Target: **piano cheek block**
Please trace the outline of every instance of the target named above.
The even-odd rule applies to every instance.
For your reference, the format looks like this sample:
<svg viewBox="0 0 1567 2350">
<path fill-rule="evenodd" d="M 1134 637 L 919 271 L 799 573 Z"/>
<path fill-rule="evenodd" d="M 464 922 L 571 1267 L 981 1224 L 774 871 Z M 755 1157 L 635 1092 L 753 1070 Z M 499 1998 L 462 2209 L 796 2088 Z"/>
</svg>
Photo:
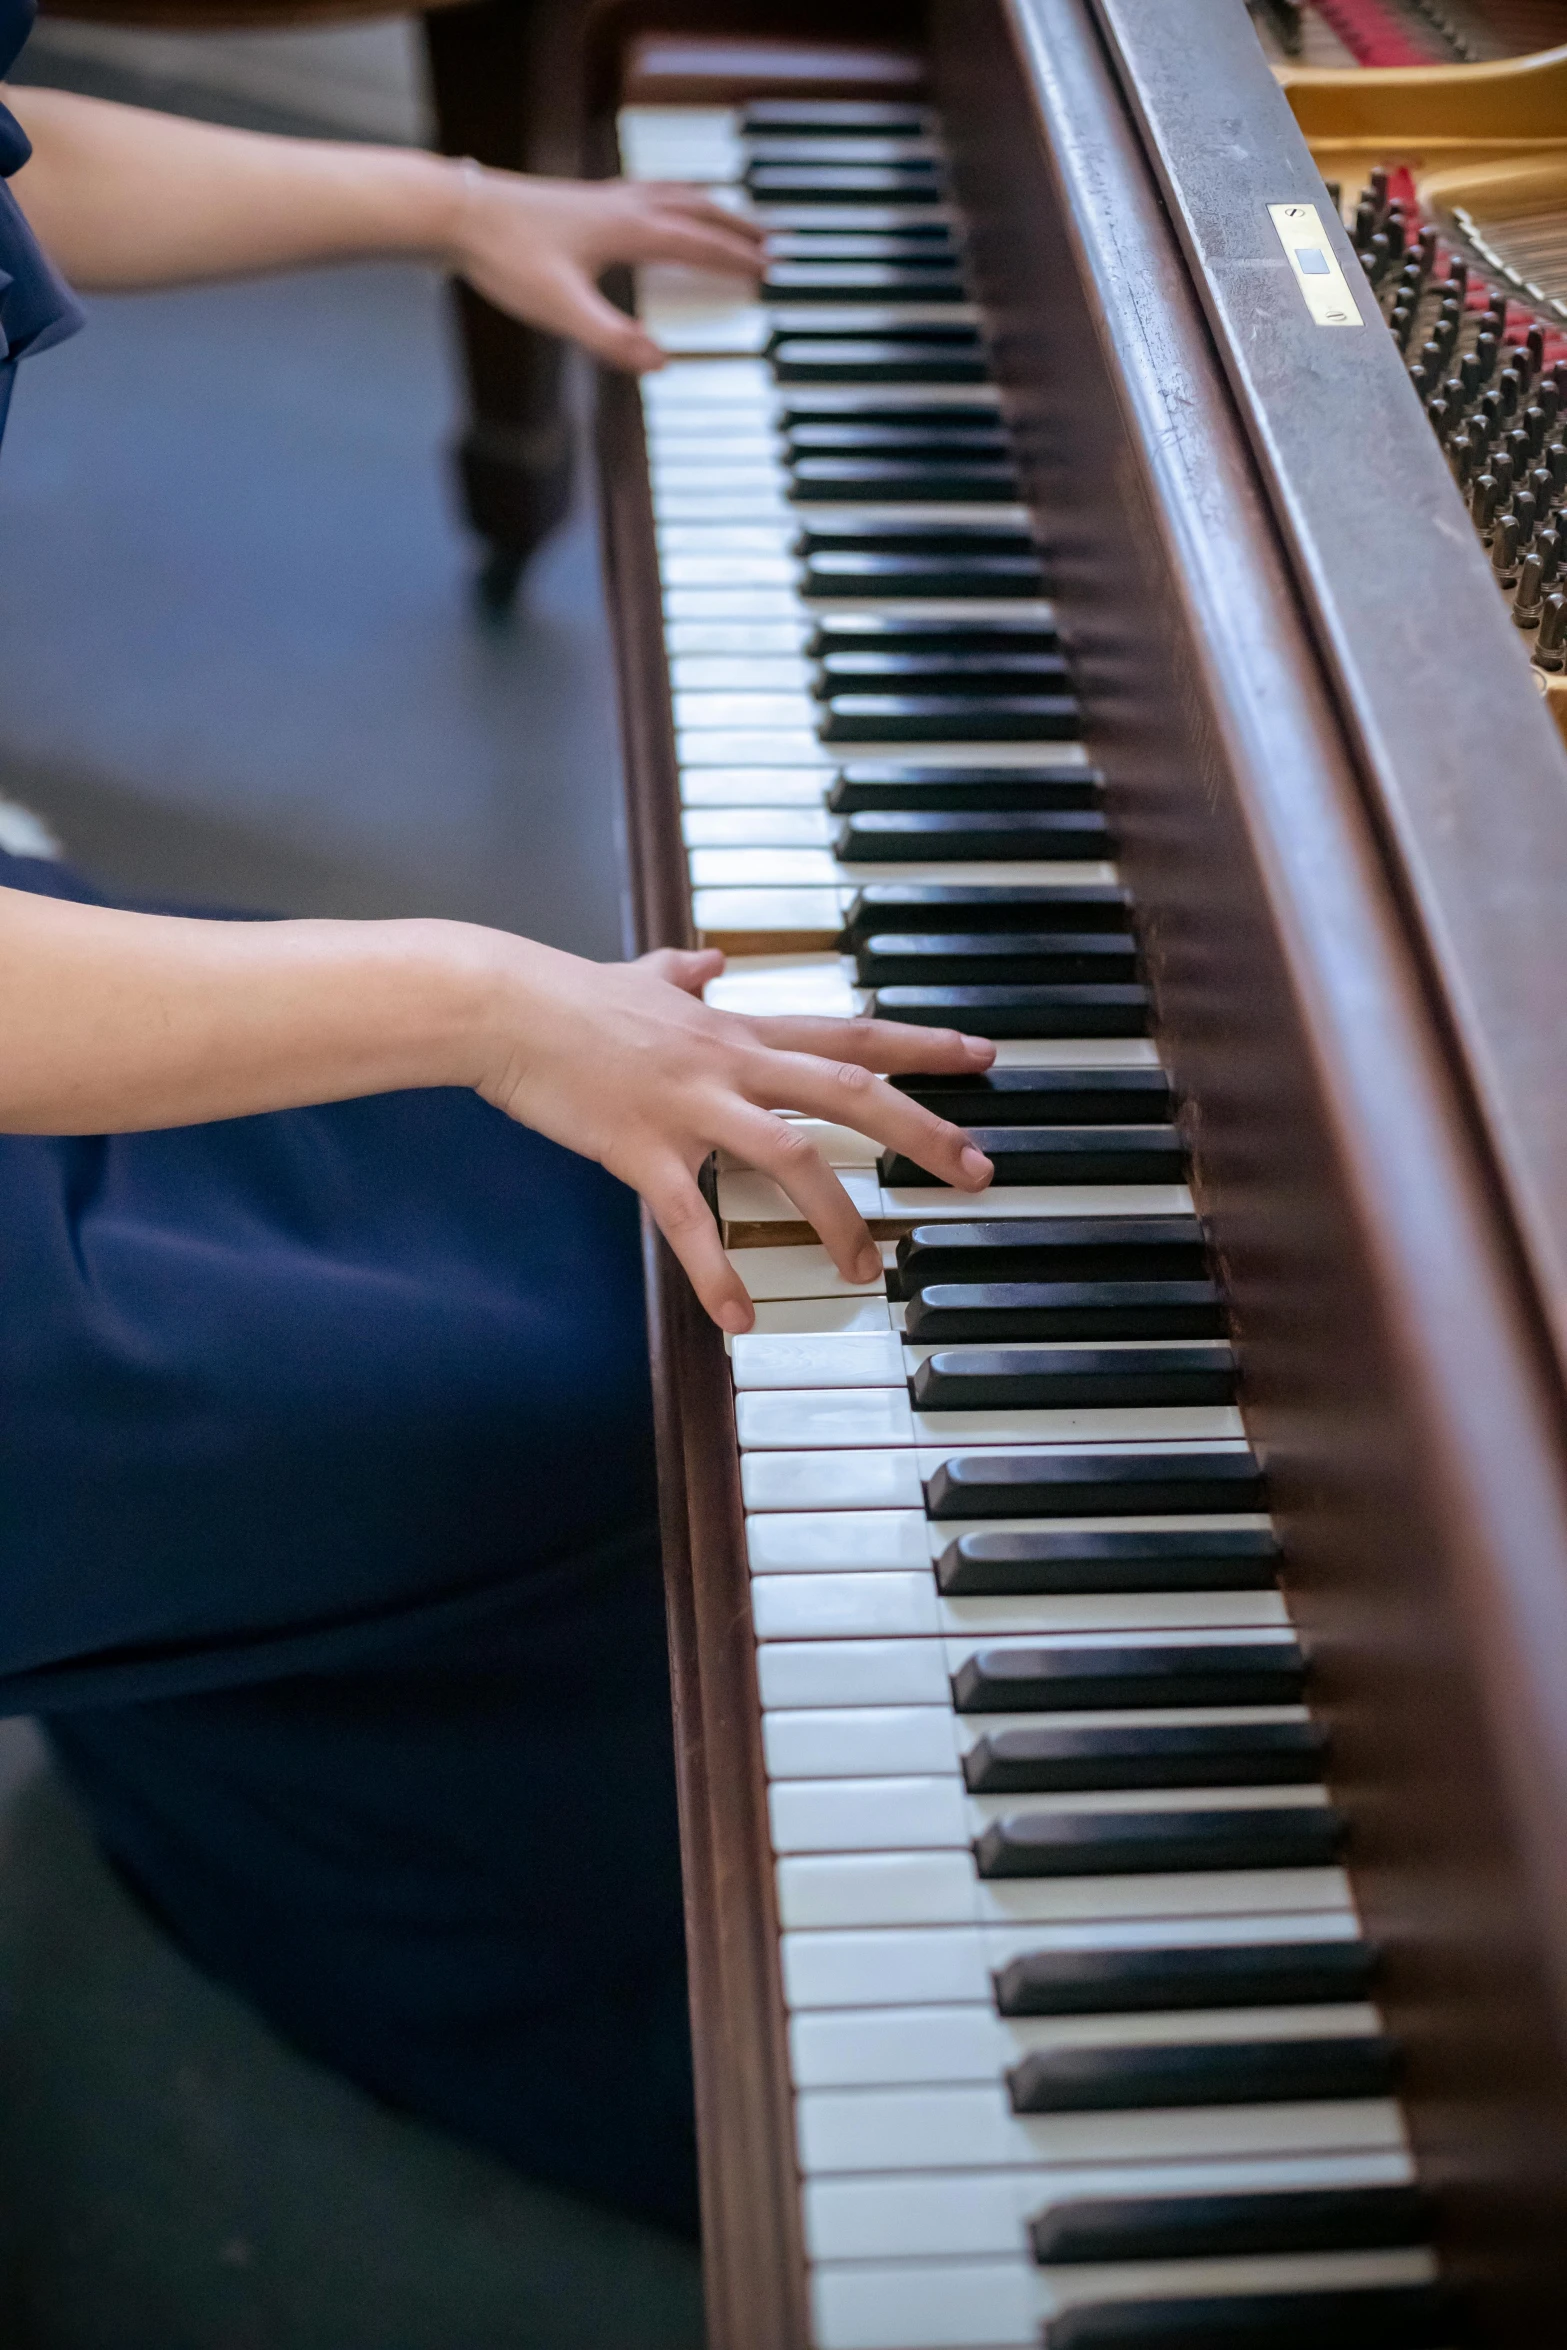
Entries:
<svg viewBox="0 0 1567 2350">
<path fill-rule="evenodd" d="M 1340 1855 L 1343 1824 L 1328 1806 L 1312 1805 L 1295 1808 L 1109 1814 L 1053 1813 L 1027 1814 L 991 1823 L 973 1846 L 981 1878 L 1002 1879 L 1330 1866 Z"/>
<path fill-rule="evenodd" d="M 1359 2035 L 1345 2038 L 1233 2042 L 1125 2048 L 1075 2048 L 1032 2053 L 1007 2073 L 1012 2109 L 1019 2114 L 1170 2109 L 1182 2107 L 1328 2101 L 1387 2096 L 1396 2087 L 1397 2045 L 1383 2036 Z"/>
</svg>

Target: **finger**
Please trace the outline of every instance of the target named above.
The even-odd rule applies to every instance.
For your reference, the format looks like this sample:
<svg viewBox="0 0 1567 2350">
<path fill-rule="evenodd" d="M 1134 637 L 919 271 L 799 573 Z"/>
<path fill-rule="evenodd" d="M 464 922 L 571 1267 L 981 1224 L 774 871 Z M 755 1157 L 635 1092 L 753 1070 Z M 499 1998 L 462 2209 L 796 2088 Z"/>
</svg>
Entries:
<svg viewBox="0 0 1567 2350">
<path fill-rule="evenodd" d="M 638 967 L 692 995 L 699 995 L 708 982 L 722 973 L 726 959 L 722 951 L 714 949 L 692 950 L 661 949 L 653 951 L 637 959 Z"/>
<path fill-rule="evenodd" d="M 588 279 L 573 272 L 561 279 L 555 306 L 558 329 L 610 365 L 630 373 L 642 373 L 664 366 L 667 355 L 636 321 L 611 303 Z"/>
<path fill-rule="evenodd" d="M 683 212 L 693 218 L 722 226 L 743 236 L 759 248 L 765 248 L 768 232 L 764 225 L 749 214 L 720 203 L 698 186 L 675 182 L 641 183 L 641 190 L 655 206 Z"/>
<path fill-rule="evenodd" d="M 992 1041 L 945 1029 L 939 1030 L 869 1019 L 846 1020 L 777 1016 L 752 1019 L 750 1025 L 761 1041 L 780 1051 L 812 1053 L 838 1061 L 849 1061 L 891 1074 L 981 1071 L 991 1067 L 997 1052 Z"/>
<path fill-rule="evenodd" d="M 663 1173 L 638 1185 L 658 1226 L 685 1271 L 703 1308 L 724 1331 L 736 1335 L 749 1331 L 756 1320 L 749 1295 L 724 1250 L 718 1226 L 692 1175 L 683 1166 L 673 1162 Z"/>
<path fill-rule="evenodd" d="M 842 1277 L 853 1282 L 868 1282 L 881 1277 L 880 1252 L 843 1186 L 805 1129 L 748 1106 L 724 1120 L 723 1146 L 776 1182 L 815 1230 Z"/>
<path fill-rule="evenodd" d="M 764 1083 L 769 1106 L 794 1109 L 836 1125 L 844 1125 L 906 1155 L 942 1182 L 970 1191 L 983 1189 L 993 1179 L 994 1166 L 963 1129 L 907 1097 L 858 1062 L 835 1063 L 807 1054 L 769 1055 Z"/>
<path fill-rule="evenodd" d="M 703 223 L 673 211 L 655 213 L 638 223 L 635 258 L 645 261 L 661 261 L 754 278 L 765 263 L 765 253 L 752 241 L 736 233 L 729 222 Z"/>
</svg>

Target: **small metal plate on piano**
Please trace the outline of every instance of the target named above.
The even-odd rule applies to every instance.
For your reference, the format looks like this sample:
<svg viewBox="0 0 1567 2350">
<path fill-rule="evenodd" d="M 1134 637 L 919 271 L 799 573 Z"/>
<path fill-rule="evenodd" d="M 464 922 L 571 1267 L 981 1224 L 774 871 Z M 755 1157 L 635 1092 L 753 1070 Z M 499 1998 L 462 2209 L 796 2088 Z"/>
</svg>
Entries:
<svg viewBox="0 0 1567 2350">
<path fill-rule="evenodd" d="M 1290 262 L 1311 317 L 1318 326 L 1346 327 L 1363 325 L 1363 317 L 1332 248 L 1317 207 L 1307 203 L 1281 203 L 1268 206 L 1270 217 Z"/>
</svg>

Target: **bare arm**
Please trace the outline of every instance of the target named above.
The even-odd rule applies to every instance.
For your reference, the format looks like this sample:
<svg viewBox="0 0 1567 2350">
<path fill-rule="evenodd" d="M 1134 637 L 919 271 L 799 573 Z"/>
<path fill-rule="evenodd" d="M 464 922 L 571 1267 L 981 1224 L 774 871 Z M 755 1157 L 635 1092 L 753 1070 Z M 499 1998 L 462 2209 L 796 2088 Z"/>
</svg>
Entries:
<svg viewBox="0 0 1567 2350">
<path fill-rule="evenodd" d="M 695 1183 L 708 1152 L 720 1146 L 778 1179 L 851 1280 L 878 1274 L 878 1251 L 834 1173 L 784 1110 L 854 1126 L 969 1190 L 989 1180 L 990 1166 L 957 1128 L 931 1115 L 873 1073 L 984 1068 L 994 1048 L 956 1035 L 866 1022 L 747 1019 L 707 1008 L 696 992 L 723 964 L 716 953 L 653 955 L 634 965 L 599 965 L 502 933 L 442 921 L 224 923 L 121 913 L 0 889 L 0 1131 L 68 1134 L 185 1124 L 414 1086 L 473 1087 L 510 1115 L 603 1165 L 644 1195 L 710 1312 L 729 1329 L 749 1328 L 752 1310 Z"/>
<path fill-rule="evenodd" d="M 596 279 L 614 262 L 659 259 L 743 272 L 756 270 L 761 247 L 755 231 L 693 190 L 656 184 L 584 184 L 489 171 L 412 150 L 279 137 L 224 128 L 58 91 L 23 86 L 2 92 L 35 149 L 11 185 L 37 235 L 67 277 L 87 291 L 163 286 L 378 254 L 428 258 L 452 269 L 505 310 L 578 340 L 614 363 L 638 369 L 659 364 L 657 347 L 597 291 Z"/>
</svg>

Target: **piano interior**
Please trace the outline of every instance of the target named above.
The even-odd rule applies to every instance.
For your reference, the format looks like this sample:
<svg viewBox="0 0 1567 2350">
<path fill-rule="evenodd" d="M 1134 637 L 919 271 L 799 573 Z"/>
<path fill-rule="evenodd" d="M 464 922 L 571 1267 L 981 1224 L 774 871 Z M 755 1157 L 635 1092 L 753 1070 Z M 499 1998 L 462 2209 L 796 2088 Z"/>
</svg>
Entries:
<svg viewBox="0 0 1567 2350">
<path fill-rule="evenodd" d="M 606 17 L 594 63 L 601 162 L 711 184 L 773 232 L 760 292 L 649 270 L 634 296 L 671 360 L 644 384 L 601 387 L 601 477 L 640 943 L 721 943 L 720 1005 L 954 1025 L 997 1041 L 987 1078 L 905 1084 L 979 1132 L 997 1177 L 981 1200 L 944 1190 L 842 1126 L 813 1129 L 883 1248 L 882 1281 L 851 1290 L 781 1190 L 743 1166 L 716 1165 L 709 1194 L 758 1316 L 726 1352 L 659 1242 L 648 1247 L 690 1934 L 710 2338 L 725 2350 L 1431 2350 L 1555 2339 L 1567 2296 L 1567 1095 L 1562 1079 L 1567 757 L 1547 707 L 1567 640 L 1557 515 L 1567 498 L 1567 311 L 1552 229 L 1567 54 L 1508 61 L 1559 30 L 1544 5 L 932 0 L 931 8 Z"/>
</svg>

